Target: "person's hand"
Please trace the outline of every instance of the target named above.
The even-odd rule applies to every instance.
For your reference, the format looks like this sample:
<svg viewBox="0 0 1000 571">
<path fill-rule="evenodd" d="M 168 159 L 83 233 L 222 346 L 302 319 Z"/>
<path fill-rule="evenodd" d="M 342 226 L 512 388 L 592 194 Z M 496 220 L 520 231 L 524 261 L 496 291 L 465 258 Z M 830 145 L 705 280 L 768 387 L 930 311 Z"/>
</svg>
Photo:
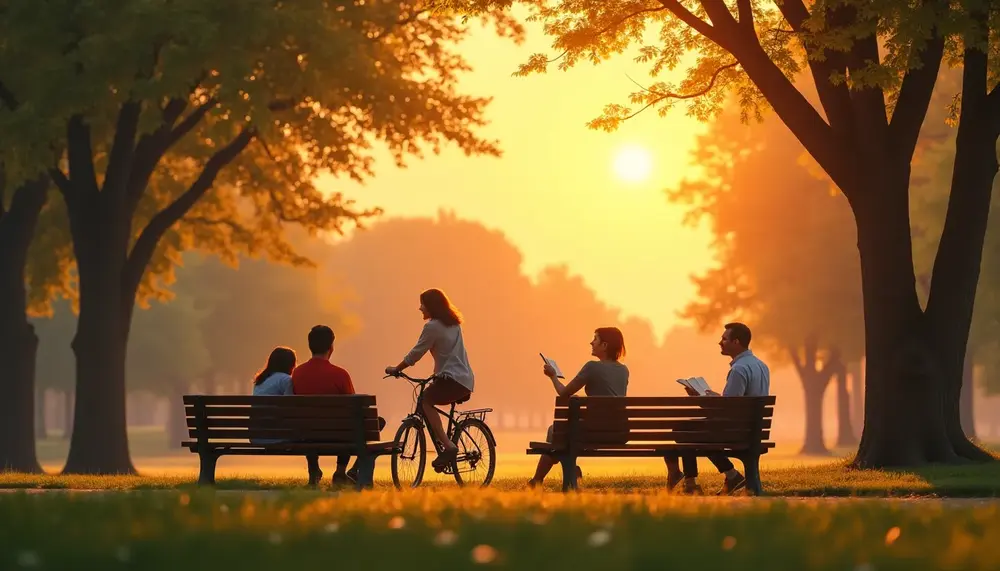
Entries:
<svg viewBox="0 0 1000 571">
<path fill-rule="evenodd" d="M 698 392 L 690 387 L 684 386 L 683 388 L 685 389 L 686 393 L 690 396 L 699 396 Z"/>
<path fill-rule="evenodd" d="M 556 372 L 554 368 L 548 364 L 543 365 L 543 372 L 546 376 L 550 377 L 554 377 L 556 376 Z"/>
<path fill-rule="evenodd" d="M 709 388 L 706 392 L 706 396 L 721 396 L 720 394 L 710 389 Z"/>
<path fill-rule="evenodd" d="M 393 366 L 389 366 L 385 368 L 385 373 L 388 375 L 395 376 L 399 374 L 399 369 Z"/>
</svg>

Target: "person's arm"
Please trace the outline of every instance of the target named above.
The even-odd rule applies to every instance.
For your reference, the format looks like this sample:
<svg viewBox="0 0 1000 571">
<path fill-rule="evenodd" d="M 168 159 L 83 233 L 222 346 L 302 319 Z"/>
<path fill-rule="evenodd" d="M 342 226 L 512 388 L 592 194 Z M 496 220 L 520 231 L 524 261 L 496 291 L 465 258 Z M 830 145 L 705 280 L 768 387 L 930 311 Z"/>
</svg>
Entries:
<svg viewBox="0 0 1000 571">
<path fill-rule="evenodd" d="M 586 384 L 589 373 L 589 368 L 592 363 L 587 363 L 580 371 L 568 384 L 564 385 L 555 374 L 555 372 L 550 366 L 545 365 L 544 370 L 545 374 L 549 377 L 558 396 L 572 396 L 581 390 Z"/>
<path fill-rule="evenodd" d="M 436 336 L 434 332 L 434 326 L 430 320 L 424 325 L 420 335 L 413 349 L 394 367 L 387 367 L 386 372 L 388 374 L 400 372 L 417 363 L 429 349 L 433 346 Z"/>
<path fill-rule="evenodd" d="M 290 375 L 285 375 L 281 382 L 282 388 L 281 394 L 284 396 L 294 396 L 293 380 Z"/>
<path fill-rule="evenodd" d="M 352 395 L 356 394 L 355 388 L 353 384 L 352 379 L 349 373 L 345 369 L 343 378 L 344 384 L 344 394 Z"/>
<path fill-rule="evenodd" d="M 749 380 L 745 368 L 740 367 L 730 369 L 722 395 L 727 397 L 736 396 L 745 396 Z M 717 393 L 715 396 L 719 396 Z"/>
</svg>

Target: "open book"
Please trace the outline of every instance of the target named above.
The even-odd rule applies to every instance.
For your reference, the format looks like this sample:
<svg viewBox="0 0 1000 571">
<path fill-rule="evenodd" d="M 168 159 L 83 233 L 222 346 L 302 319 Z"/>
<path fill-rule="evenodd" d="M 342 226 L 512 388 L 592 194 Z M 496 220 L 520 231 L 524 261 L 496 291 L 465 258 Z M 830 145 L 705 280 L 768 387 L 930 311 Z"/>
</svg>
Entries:
<svg viewBox="0 0 1000 571">
<path fill-rule="evenodd" d="M 701 396 L 705 396 L 710 387 L 703 377 L 693 377 L 685 379 L 677 379 L 676 382 L 695 391 Z"/>
<path fill-rule="evenodd" d="M 550 366 L 554 369 L 558 378 L 565 378 L 562 372 L 555 360 L 547 358 L 541 353 L 539 353 L 544 362 Z"/>
</svg>

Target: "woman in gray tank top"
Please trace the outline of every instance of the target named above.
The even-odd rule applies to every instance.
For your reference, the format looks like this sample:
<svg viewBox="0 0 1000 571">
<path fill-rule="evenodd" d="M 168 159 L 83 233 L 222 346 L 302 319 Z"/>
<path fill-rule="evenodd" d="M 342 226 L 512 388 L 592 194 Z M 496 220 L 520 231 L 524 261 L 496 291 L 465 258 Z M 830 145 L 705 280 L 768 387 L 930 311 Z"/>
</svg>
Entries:
<svg viewBox="0 0 1000 571">
<path fill-rule="evenodd" d="M 603 327 L 595 330 L 594 336 L 591 342 L 592 354 L 597 360 L 586 363 L 575 377 L 568 384 L 563 385 L 556 375 L 556 371 L 546 363 L 543 370 L 544 374 L 549 377 L 558 396 L 571 396 L 583 389 L 587 396 L 603 396 L 622 397 L 626 396 L 629 376 L 629 370 L 620 360 L 626 353 L 625 345 L 622 333 L 617 327 Z M 530 488 L 540 484 L 557 461 L 553 456 L 541 455 L 534 476 L 529 482 Z M 553 429 L 550 425 L 547 434 L 547 440 L 551 443 Z M 577 479 L 582 478 L 582 471 L 577 467 Z"/>
</svg>

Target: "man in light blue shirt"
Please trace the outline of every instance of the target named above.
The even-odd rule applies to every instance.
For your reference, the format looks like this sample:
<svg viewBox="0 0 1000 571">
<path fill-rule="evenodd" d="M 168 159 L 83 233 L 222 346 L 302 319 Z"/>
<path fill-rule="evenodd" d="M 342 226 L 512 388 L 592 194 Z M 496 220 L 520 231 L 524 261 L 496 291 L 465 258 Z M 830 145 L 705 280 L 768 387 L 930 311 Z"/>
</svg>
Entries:
<svg viewBox="0 0 1000 571">
<path fill-rule="evenodd" d="M 752 335 L 748 326 L 740 322 L 726 323 L 719 345 L 721 354 L 731 357 L 730 367 L 722 395 L 710 390 L 706 394 L 713 396 L 731 397 L 736 396 L 769 396 L 769 368 L 749 348 Z M 693 456 L 685 456 L 681 458 L 684 467 L 682 471 L 679 465 L 678 456 L 669 456 L 664 458 L 668 470 L 667 481 L 667 489 L 672 489 L 683 480 L 685 493 L 700 493 L 701 489 L 697 482 L 697 458 Z M 726 478 L 724 486 L 716 495 L 728 495 L 745 487 L 746 479 L 735 467 L 727 455 L 710 455 L 709 459 Z M 692 389 L 686 388 L 687 392 L 693 396 L 698 396 Z"/>
</svg>

